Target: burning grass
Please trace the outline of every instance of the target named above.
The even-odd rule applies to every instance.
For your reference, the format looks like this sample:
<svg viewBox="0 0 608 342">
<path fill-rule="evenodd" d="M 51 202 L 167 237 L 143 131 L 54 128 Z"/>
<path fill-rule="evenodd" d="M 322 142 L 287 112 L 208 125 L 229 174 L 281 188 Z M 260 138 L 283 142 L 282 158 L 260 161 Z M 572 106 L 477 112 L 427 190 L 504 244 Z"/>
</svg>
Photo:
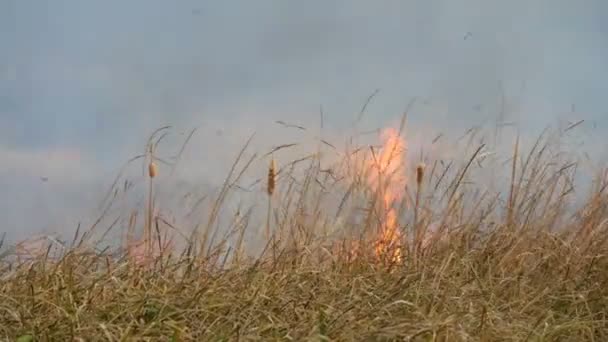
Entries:
<svg viewBox="0 0 608 342">
<path fill-rule="evenodd" d="M 139 225 L 136 211 L 123 216 L 127 232 L 122 250 L 95 250 L 95 227 L 74 237 L 72 244 L 56 241 L 61 250 L 46 248 L 31 259 L 23 259 L 24 243 L 3 255 L 0 289 L 0 336 L 7 339 L 40 340 L 410 340 L 415 341 L 608 340 L 608 234 L 607 177 L 599 172 L 587 197 L 571 210 L 577 165 L 541 138 L 524 155 L 517 143 L 510 162 L 501 166 L 509 169 L 507 190 L 501 193 L 474 181 L 490 154 L 483 143 L 467 146 L 468 154 L 461 161 L 427 158 L 413 165 L 401 130 L 386 129 L 380 137 L 380 147 L 346 145 L 343 152 L 322 139 L 316 154 L 283 164 L 274 161 L 281 148 L 274 148 L 269 159 L 240 153 L 205 215 L 188 234 L 163 215 L 155 198 L 155 185 L 164 172 L 154 151 L 159 140 L 150 139 L 145 156 L 148 169 L 143 225 Z M 254 206 L 231 213 L 223 210 L 231 194 L 241 187 L 248 169 L 258 158 L 269 169 L 259 195 L 268 199 L 267 211 Z M 120 215 L 109 227 L 100 237 L 122 220 Z"/>
</svg>

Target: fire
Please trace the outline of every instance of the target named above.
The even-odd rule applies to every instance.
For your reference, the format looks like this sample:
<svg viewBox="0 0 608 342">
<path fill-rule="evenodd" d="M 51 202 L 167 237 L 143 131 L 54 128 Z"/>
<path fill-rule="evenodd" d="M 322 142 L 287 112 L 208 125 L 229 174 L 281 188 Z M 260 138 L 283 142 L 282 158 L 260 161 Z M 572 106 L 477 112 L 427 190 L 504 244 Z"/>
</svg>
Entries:
<svg viewBox="0 0 608 342">
<path fill-rule="evenodd" d="M 405 140 L 399 135 L 398 131 L 392 128 L 388 128 L 381 133 L 382 147 L 379 153 L 373 152 L 366 165 L 369 175 L 367 179 L 368 185 L 380 198 L 378 209 L 381 221 L 379 236 L 375 248 L 376 257 L 386 258 L 394 262 L 402 261 L 402 239 L 398 224 L 398 215 L 396 207 L 401 201 L 404 195 L 407 178 L 405 174 L 404 167 L 406 144 Z"/>
<path fill-rule="evenodd" d="M 140 239 L 142 240 L 128 241 L 127 249 L 127 253 L 132 259 L 136 265 L 143 266 L 150 266 L 154 261 L 160 257 L 169 253 L 173 249 L 173 244 L 171 240 L 164 240 L 160 246 L 157 241 L 153 241 L 151 246 L 147 244 L 145 239 Z"/>
</svg>

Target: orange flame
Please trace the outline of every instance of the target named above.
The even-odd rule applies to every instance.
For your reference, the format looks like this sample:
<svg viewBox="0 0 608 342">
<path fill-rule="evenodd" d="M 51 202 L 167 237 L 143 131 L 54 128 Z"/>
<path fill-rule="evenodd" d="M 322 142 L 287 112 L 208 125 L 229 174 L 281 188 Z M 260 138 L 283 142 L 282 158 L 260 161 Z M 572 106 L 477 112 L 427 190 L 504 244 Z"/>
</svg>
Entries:
<svg viewBox="0 0 608 342">
<path fill-rule="evenodd" d="M 382 132 L 381 138 L 383 142 L 379 156 L 372 151 L 372 157 L 368 162 L 367 166 L 369 170 L 368 184 L 373 191 L 382 199 L 379 204 L 379 210 L 381 222 L 380 233 L 375 248 L 376 257 L 387 258 L 391 261 L 398 262 L 402 260 L 401 245 L 402 244 L 401 233 L 399 230 L 397 213 L 395 206 L 402 200 L 404 193 L 407 179 L 404 170 L 404 166 L 406 143 L 404 139 L 399 135 L 398 131 L 392 128 L 388 128 Z"/>
<path fill-rule="evenodd" d="M 136 265 L 141 266 L 150 266 L 156 260 L 160 257 L 170 252 L 173 248 L 173 244 L 172 240 L 164 240 L 160 246 L 157 241 L 153 241 L 153 243 L 149 245 L 147 244 L 145 239 L 140 239 L 142 240 L 128 241 L 127 252 L 131 259 Z"/>
</svg>

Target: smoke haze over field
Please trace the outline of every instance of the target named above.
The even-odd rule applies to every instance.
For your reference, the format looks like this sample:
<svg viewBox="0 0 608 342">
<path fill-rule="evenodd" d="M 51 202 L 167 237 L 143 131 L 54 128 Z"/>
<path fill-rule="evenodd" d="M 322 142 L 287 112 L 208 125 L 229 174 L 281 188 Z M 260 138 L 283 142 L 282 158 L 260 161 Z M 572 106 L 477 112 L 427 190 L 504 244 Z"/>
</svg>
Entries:
<svg viewBox="0 0 608 342">
<path fill-rule="evenodd" d="M 185 190 L 193 183 L 205 188 L 219 183 L 239 149 L 254 131 L 253 150 L 267 151 L 270 146 L 313 139 L 319 132 L 319 106 L 324 106 L 324 136 L 339 141 L 345 137 L 367 96 L 380 89 L 359 126 L 364 130 L 395 124 L 410 101 L 418 99 L 410 114 L 409 125 L 413 146 L 428 144 L 439 131 L 457 137 L 472 125 L 502 121 L 515 122 L 527 140 L 558 120 L 586 121 L 579 129 L 584 147 L 602 158 L 608 126 L 608 109 L 603 101 L 608 89 L 608 2 L 601 0 L 554 0 L 489 2 L 480 0 L 454 1 L 315 1 L 297 2 L 273 1 L 107 1 L 103 2 L 2 0 L 0 6 L 0 216 L 4 218 L 1 230 L 17 238 L 41 231 L 72 231 L 80 219 L 90 218 L 119 168 L 129 158 L 142 152 L 147 136 L 156 128 L 169 124 L 179 133 L 200 127 L 185 153 L 178 175 Z M 306 133 L 274 124 L 276 119 L 310 128 Z M 179 135 L 171 146 L 179 147 Z M 506 151 L 513 141 L 505 140 Z"/>
</svg>

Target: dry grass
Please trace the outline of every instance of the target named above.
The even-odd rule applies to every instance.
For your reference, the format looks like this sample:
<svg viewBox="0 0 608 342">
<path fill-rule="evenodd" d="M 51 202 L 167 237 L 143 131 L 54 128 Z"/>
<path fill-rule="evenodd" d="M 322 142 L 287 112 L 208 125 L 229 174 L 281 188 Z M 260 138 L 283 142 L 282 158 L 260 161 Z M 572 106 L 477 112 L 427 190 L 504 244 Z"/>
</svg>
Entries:
<svg viewBox="0 0 608 342">
<path fill-rule="evenodd" d="M 205 225 L 199 224 L 183 249 L 169 249 L 161 231 L 177 229 L 156 213 L 152 199 L 153 182 L 149 176 L 149 199 L 144 209 L 146 237 L 156 230 L 156 240 L 145 244 L 149 250 L 153 244 L 160 250 L 150 262 L 139 262 L 123 253 L 87 250 L 83 237 L 53 259 L 50 252 L 29 261 L 3 261 L 0 283 L 0 338 L 44 341 L 97 340 L 222 341 L 226 340 L 449 341 L 554 341 L 608 341 L 608 205 L 607 183 L 603 173 L 595 179 L 592 191 L 578 209 L 569 211 L 576 165 L 551 148 L 548 142 L 541 139 L 525 155 L 518 143 L 509 167 L 510 180 L 506 194 L 493 193 L 474 181 L 483 168 L 484 146 L 473 146 L 464 161 L 425 160 L 426 166 L 401 171 L 413 174 L 413 195 L 407 190 L 402 202 L 397 204 L 403 260 L 377 258 L 373 241 L 383 223 L 378 193 L 365 185 L 365 148 L 327 149 L 340 156 L 327 165 L 319 154 L 284 164 L 280 170 L 271 162 L 272 190 L 260 189 L 261 195 L 273 194 L 272 210 L 257 224 L 248 210 L 235 213 L 229 224 L 217 225 L 220 210 L 256 157 L 244 160 L 242 150 L 211 207 Z M 263 248 L 256 248 L 255 240 L 270 224 L 273 230 Z M 130 232 L 137 221 L 129 216 Z M 161 174 L 155 167 L 150 176 Z"/>
</svg>

